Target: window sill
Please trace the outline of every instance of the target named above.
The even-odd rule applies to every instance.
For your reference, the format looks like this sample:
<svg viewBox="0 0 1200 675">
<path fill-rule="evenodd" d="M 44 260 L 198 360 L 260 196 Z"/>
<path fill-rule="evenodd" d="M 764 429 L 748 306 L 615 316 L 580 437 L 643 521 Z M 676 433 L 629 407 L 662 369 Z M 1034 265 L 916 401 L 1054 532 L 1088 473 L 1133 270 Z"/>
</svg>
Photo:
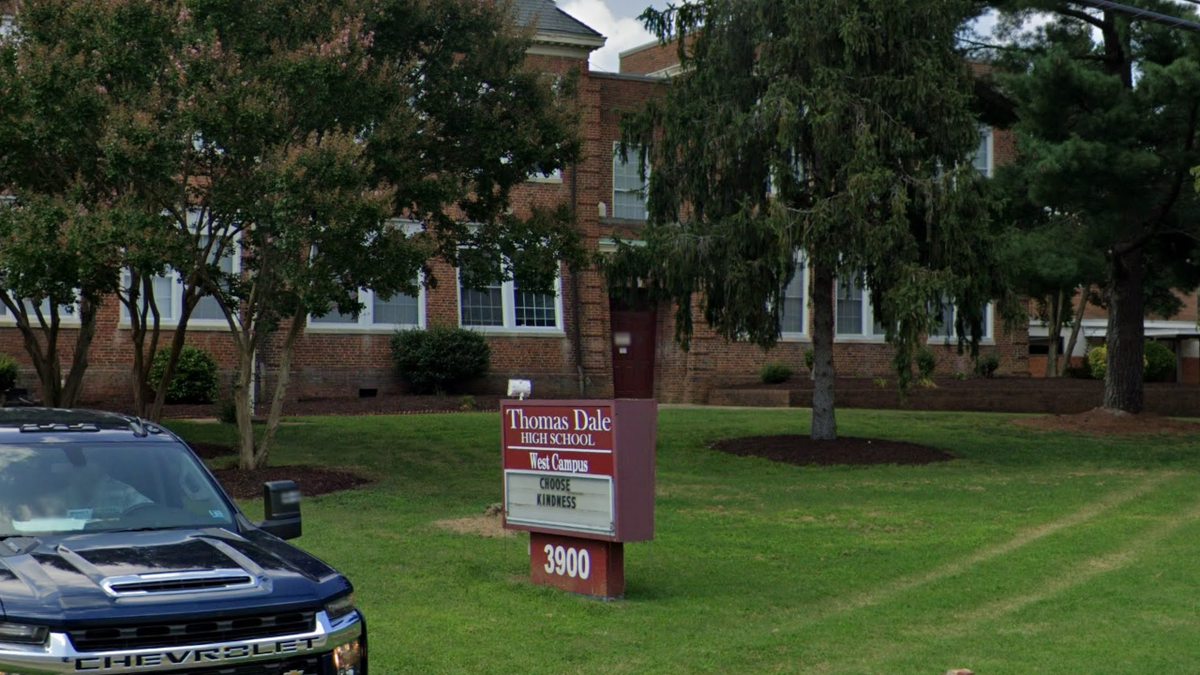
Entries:
<svg viewBox="0 0 1200 675">
<path fill-rule="evenodd" d="M 811 343 L 811 338 L 807 335 L 798 333 L 796 334 L 783 334 L 778 341 L 781 343 Z"/>
<path fill-rule="evenodd" d="M 886 338 L 882 336 L 848 335 L 849 336 L 835 335 L 834 339 L 834 343 L 849 344 L 886 344 Z"/>
<path fill-rule="evenodd" d="M 425 327 L 418 325 L 346 325 L 310 324 L 307 327 L 305 332 L 310 334 L 375 335 L 392 335 L 399 331 L 410 330 L 420 330 Z"/>
<path fill-rule="evenodd" d="M 187 328 L 188 331 L 204 332 L 217 332 L 228 331 L 229 327 L 228 323 L 224 321 L 208 320 L 199 320 L 193 319 L 188 321 Z M 159 329 L 163 331 L 172 331 L 178 328 L 178 321 L 161 321 Z M 132 326 L 128 320 L 122 320 L 118 326 L 120 330 L 131 330 Z M 152 326 L 147 326 L 148 329 L 152 329 Z"/>
<path fill-rule="evenodd" d="M 69 329 L 79 327 L 82 323 L 77 319 L 68 320 L 63 317 L 60 321 L 60 327 Z M 0 327 L 18 328 L 18 323 L 15 319 L 11 319 L 3 316 L 0 320 Z M 40 327 L 36 319 L 31 317 L 30 326 L 36 329 Z"/>
<path fill-rule="evenodd" d="M 636 219 L 609 217 L 599 218 L 600 224 L 612 226 L 623 226 L 635 228 L 645 227 L 647 224 L 647 219 Z"/>
<path fill-rule="evenodd" d="M 929 346 L 934 346 L 957 347 L 957 338 L 936 337 L 927 339 L 925 343 Z M 980 338 L 979 346 L 996 346 L 994 338 L 988 338 Z"/>
<path fill-rule="evenodd" d="M 498 327 L 472 326 L 460 326 L 465 329 L 478 332 L 490 337 L 502 337 L 565 338 L 566 334 L 565 330 L 559 329 L 529 329 Z"/>
<path fill-rule="evenodd" d="M 562 185 L 564 180 L 560 177 L 542 177 L 532 177 L 526 180 L 527 183 L 538 184 Z"/>
</svg>

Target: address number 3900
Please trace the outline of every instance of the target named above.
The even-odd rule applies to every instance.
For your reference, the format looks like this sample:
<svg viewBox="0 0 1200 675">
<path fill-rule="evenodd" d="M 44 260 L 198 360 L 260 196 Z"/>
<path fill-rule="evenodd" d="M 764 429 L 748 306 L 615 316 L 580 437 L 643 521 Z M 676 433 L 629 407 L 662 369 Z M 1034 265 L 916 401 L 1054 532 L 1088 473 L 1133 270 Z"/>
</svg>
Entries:
<svg viewBox="0 0 1200 675">
<path fill-rule="evenodd" d="M 588 579 L 590 575 L 591 562 L 589 552 L 585 549 L 578 550 L 572 547 L 555 546 L 548 543 L 544 548 L 547 558 L 544 568 L 548 574 L 564 575 L 573 578 Z"/>
</svg>

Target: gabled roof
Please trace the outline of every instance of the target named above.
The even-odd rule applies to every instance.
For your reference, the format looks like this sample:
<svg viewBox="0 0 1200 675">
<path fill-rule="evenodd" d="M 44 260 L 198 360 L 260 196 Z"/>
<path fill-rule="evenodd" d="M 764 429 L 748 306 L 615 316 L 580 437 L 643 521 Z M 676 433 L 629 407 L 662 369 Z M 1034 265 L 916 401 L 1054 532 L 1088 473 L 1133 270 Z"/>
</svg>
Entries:
<svg viewBox="0 0 1200 675">
<path fill-rule="evenodd" d="M 600 33 L 558 8 L 553 0 L 516 0 L 514 5 L 518 20 L 521 25 L 526 26 L 536 23 L 539 32 L 562 33 L 584 37 L 599 38 L 603 37 Z"/>
</svg>

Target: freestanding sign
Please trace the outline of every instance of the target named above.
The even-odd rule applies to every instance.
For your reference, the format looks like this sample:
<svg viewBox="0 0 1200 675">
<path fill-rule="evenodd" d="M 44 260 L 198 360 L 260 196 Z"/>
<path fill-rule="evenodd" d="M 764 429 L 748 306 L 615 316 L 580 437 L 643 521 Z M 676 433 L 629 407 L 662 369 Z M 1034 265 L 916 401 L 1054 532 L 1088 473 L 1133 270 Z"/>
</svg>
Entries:
<svg viewBox="0 0 1200 675">
<path fill-rule="evenodd" d="M 531 578 L 536 583 L 601 597 L 618 597 L 624 594 L 623 543 L 653 539 L 657 403 L 652 400 L 608 400 L 600 401 L 506 401 L 502 403 L 505 527 L 531 532 Z"/>
</svg>

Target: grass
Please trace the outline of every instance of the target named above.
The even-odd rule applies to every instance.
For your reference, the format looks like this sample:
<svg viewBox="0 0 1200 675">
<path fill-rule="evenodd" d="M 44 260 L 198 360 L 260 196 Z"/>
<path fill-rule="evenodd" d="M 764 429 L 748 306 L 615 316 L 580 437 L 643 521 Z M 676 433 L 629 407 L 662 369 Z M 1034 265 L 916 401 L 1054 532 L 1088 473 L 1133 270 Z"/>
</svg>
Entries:
<svg viewBox="0 0 1200 675">
<path fill-rule="evenodd" d="M 433 521 L 475 515 L 501 498 L 498 414 L 311 419 L 283 428 L 276 462 L 354 466 L 380 480 L 373 488 L 307 500 L 302 545 L 349 575 L 370 623 L 374 672 L 380 675 L 460 673 L 533 674 L 711 673 L 932 674 L 963 666 L 981 675 L 1005 673 L 1104 674 L 1191 672 L 1200 646 L 1200 593 L 1200 444 L 1194 436 L 1099 438 L 1033 431 L 1008 424 L 1011 417 L 979 414 L 841 411 L 841 433 L 920 442 L 947 449 L 962 459 L 926 467 L 804 468 L 728 456 L 705 449 L 716 438 L 807 431 L 807 416 L 797 411 L 663 410 L 659 419 L 657 539 L 626 546 L 627 600 L 604 603 L 529 585 L 528 538 L 484 539 L 443 531 Z M 232 431 L 219 425 L 173 424 L 189 440 L 232 441 Z"/>
</svg>

